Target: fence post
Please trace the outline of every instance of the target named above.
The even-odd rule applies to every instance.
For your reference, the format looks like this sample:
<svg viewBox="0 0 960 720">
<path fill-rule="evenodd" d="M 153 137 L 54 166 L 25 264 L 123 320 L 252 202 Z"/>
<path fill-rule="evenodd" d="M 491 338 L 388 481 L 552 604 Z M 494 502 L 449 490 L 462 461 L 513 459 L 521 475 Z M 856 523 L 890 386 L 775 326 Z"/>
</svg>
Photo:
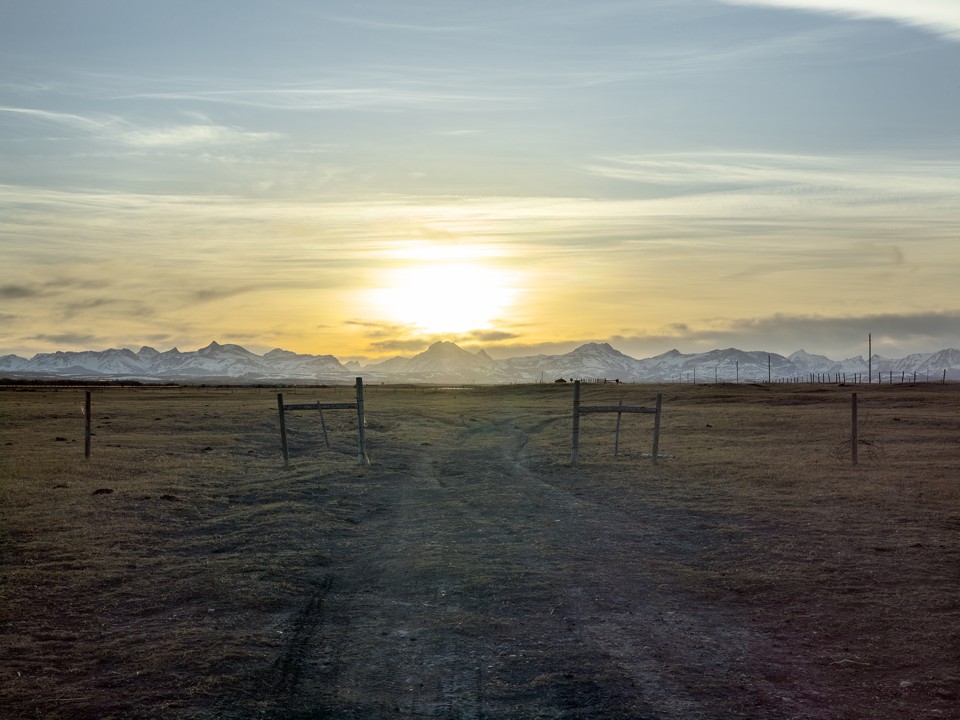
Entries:
<svg viewBox="0 0 960 720">
<path fill-rule="evenodd" d="M 618 411 L 617 416 L 616 428 L 615 437 L 615 458 L 618 458 L 619 447 L 620 433 L 622 412 Z M 617 406 L 622 408 L 623 400 L 621 398 Z"/>
<path fill-rule="evenodd" d="M 571 464 L 578 462 L 577 461 L 579 442 L 580 399 L 580 380 L 575 380 L 574 385 L 573 418 Z"/>
<path fill-rule="evenodd" d="M 662 394 L 658 393 L 656 398 L 655 415 L 654 436 L 652 454 L 652 465 L 658 465 L 659 444 L 661 417 Z"/>
<path fill-rule="evenodd" d="M 288 450 L 285 423 L 285 415 L 283 397 L 282 392 L 277 394 L 281 440 L 282 450 L 285 469 L 289 466 Z"/>
<path fill-rule="evenodd" d="M 84 452 L 85 458 L 90 458 L 91 453 L 92 420 L 91 416 L 92 412 L 91 391 L 87 390 L 85 394 L 84 412 L 85 418 L 85 429 Z"/>
<path fill-rule="evenodd" d="M 321 404 L 318 400 L 318 408 L 322 430 L 326 448 L 329 449 L 330 445 L 329 439 L 322 408 Z"/>
<path fill-rule="evenodd" d="M 363 386 L 362 377 L 356 377 L 356 394 L 358 417 L 358 460 L 361 465 L 370 465 L 370 461 L 367 455 L 365 445 L 365 432 L 364 403 Z"/>
<path fill-rule="evenodd" d="M 851 459 L 854 466 L 858 464 L 858 406 L 857 393 L 852 393 L 851 418 Z"/>
</svg>

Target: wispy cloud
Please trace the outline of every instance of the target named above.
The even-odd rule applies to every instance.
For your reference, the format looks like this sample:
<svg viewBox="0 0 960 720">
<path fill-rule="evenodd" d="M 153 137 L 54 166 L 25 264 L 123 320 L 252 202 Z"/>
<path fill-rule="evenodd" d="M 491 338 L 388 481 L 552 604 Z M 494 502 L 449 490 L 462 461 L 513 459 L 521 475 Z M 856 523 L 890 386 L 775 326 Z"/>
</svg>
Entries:
<svg viewBox="0 0 960 720">
<path fill-rule="evenodd" d="M 39 334 L 31 336 L 27 339 L 51 344 L 62 347 L 65 346 L 87 349 L 102 342 L 100 336 L 83 333 L 56 333 L 54 334 Z"/>
<path fill-rule="evenodd" d="M 207 287 L 193 290 L 191 294 L 196 302 L 210 302 L 243 295 L 254 292 L 270 289 L 271 286 L 267 284 L 251 284 L 247 285 L 223 285 Z M 221 279 L 217 282 L 224 282 Z"/>
<path fill-rule="evenodd" d="M 517 333 L 500 330 L 478 330 L 470 333 L 464 337 L 465 341 L 480 343 L 499 343 L 505 341 L 512 340 L 520 337 Z"/>
<path fill-rule="evenodd" d="M 223 79 L 213 80 L 201 87 L 195 82 L 185 84 L 175 90 L 138 92 L 121 95 L 116 99 L 142 99 L 197 102 L 289 111 L 346 110 L 368 110 L 387 111 L 418 108 L 463 111 L 467 109 L 483 109 L 490 104 L 521 101 L 525 99 L 521 94 L 490 83 L 483 87 L 476 76 L 469 76 L 459 72 L 434 69 L 392 67 L 377 71 L 357 71 L 332 82 L 277 83 L 260 87 L 246 83 L 239 85 Z"/>
<path fill-rule="evenodd" d="M 941 232 L 948 233 L 952 209 L 960 200 L 960 166 L 955 162 L 876 156 L 806 156 L 760 153 L 685 153 L 668 155 L 604 157 L 583 167 L 584 171 L 600 177 L 636 184 L 651 200 L 645 205 L 657 214 L 683 216 L 686 227 L 712 225 L 721 231 L 727 222 L 733 222 L 741 233 L 750 234 L 774 226 L 798 232 L 839 232 L 851 236 L 889 238 L 906 231 L 904 224 L 925 225 L 931 231 L 942 222 Z"/>
<path fill-rule="evenodd" d="M 115 306 L 124 302 L 118 298 L 112 298 L 100 297 L 71 302 L 66 305 L 64 309 L 64 315 L 65 319 L 72 319 L 86 312 L 99 309 L 110 306 Z M 128 306 L 130 303 L 122 303 Z"/>
<path fill-rule="evenodd" d="M 81 115 L 31 108 L 0 106 L 0 112 L 36 119 L 81 131 L 101 139 L 140 148 L 155 148 L 197 145 L 221 145 L 244 144 L 276 139 L 280 135 L 272 132 L 253 132 L 216 124 L 173 124 L 158 126 L 143 125 L 116 115 L 102 114 Z"/>
<path fill-rule="evenodd" d="M 54 296 L 74 293 L 78 291 L 104 288 L 108 283 L 99 279 L 88 279 L 65 277 L 58 277 L 43 281 L 32 281 L 0 285 L 0 298 L 14 300 Z"/>
<path fill-rule="evenodd" d="M 118 124 L 118 119 L 110 116 L 87 116 L 71 113 L 67 113 L 31 108 L 0 106 L 0 113 L 23 116 L 81 130 L 92 133 L 99 134 L 104 133 Z"/>
<path fill-rule="evenodd" d="M 690 188 L 719 187 L 760 187 L 765 188 L 804 187 L 821 192 L 855 188 L 901 194 L 929 193 L 936 195 L 960 192 L 960 178 L 956 162 L 907 160 L 891 157 L 791 155 L 776 153 L 738 152 L 720 152 L 712 151 L 636 156 L 605 157 L 583 167 L 587 172 L 610 178 L 658 185 Z"/>
<path fill-rule="evenodd" d="M 676 347 L 686 353 L 735 346 L 745 350 L 765 350 L 786 355 L 800 349 L 827 355 L 837 360 L 858 355 L 867 356 L 867 335 L 872 334 L 874 352 L 895 356 L 919 352 L 931 352 L 949 346 L 960 347 L 960 312 L 889 313 L 829 316 L 780 313 L 752 318 L 705 318 L 677 325 L 669 325 L 642 335 L 614 335 L 610 341 L 626 352 L 641 356 L 658 353 Z"/>
<path fill-rule="evenodd" d="M 119 134 L 121 141 L 133 146 L 149 148 L 194 145 L 216 145 L 241 144 L 271 140 L 280 137 L 277 133 L 250 132 L 228 127 L 215 125 L 182 125 L 160 128 L 133 130 Z"/>
<path fill-rule="evenodd" d="M 960 4 L 954 0 L 721 0 L 732 5 L 756 5 L 806 10 L 830 13 L 862 18 L 881 18 L 932 31 L 950 39 L 960 41 Z"/>
<path fill-rule="evenodd" d="M 343 15 L 328 16 L 329 21 L 372 30 L 378 30 L 403 33 L 432 34 L 443 34 L 476 33 L 476 27 L 464 24 L 435 24 L 392 21 L 385 19 L 373 19 L 366 17 Z"/>
<path fill-rule="evenodd" d="M 39 296 L 44 294 L 43 290 L 35 286 L 19 284 L 6 284 L 0 286 L 0 298 L 9 300 L 18 299 L 25 299 Z"/>
</svg>

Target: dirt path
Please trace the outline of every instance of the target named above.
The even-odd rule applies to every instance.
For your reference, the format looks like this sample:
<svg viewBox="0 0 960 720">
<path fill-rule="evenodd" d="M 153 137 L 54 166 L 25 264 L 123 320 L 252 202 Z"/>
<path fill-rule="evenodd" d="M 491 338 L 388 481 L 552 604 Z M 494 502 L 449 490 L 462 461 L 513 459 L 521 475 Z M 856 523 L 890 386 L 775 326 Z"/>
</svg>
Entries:
<svg viewBox="0 0 960 720">
<path fill-rule="evenodd" d="M 796 711 L 805 702 L 781 687 L 777 694 L 757 672 L 755 657 L 764 639 L 750 630 L 747 614 L 711 605 L 683 590 L 663 567 L 698 563 L 697 553 L 718 543 L 710 529 L 731 524 L 723 516 L 678 516 L 638 504 L 627 495 L 599 497 L 580 486 L 585 469 L 539 463 L 524 452 L 529 435 L 512 418 L 451 430 L 449 439 L 389 455 L 366 477 L 357 530 L 330 551 L 334 559 L 289 625 L 286 649 L 275 666 L 269 717 L 315 717 L 319 711 L 342 717 L 502 718 L 545 717 L 703 718 L 829 717 Z"/>
</svg>

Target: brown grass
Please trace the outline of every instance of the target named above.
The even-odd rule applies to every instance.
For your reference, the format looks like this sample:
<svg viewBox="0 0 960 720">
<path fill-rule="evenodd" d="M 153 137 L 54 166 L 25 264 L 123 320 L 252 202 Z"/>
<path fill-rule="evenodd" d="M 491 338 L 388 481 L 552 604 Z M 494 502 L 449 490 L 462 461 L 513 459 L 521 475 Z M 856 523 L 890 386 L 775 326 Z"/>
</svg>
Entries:
<svg viewBox="0 0 960 720">
<path fill-rule="evenodd" d="M 954 385 L 878 386 L 747 385 L 583 386 L 584 403 L 652 404 L 658 391 L 665 398 L 660 464 L 651 463 L 652 416 L 624 416 L 619 458 L 613 458 L 614 414 L 582 417 L 580 463 L 569 465 L 571 388 L 547 385 L 464 389 L 367 387 L 367 431 L 372 467 L 357 465 L 355 416 L 349 410 L 326 413 L 333 448 L 324 450 L 313 413 L 288 415 L 292 467 L 281 467 L 275 390 L 178 388 L 100 389 L 95 392 L 93 456 L 83 459 L 82 390 L 42 388 L 0 390 L 0 709 L 10 718 L 368 718 L 960 718 L 960 387 Z M 351 400 L 353 388 L 285 389 L 287 402 Z M 849 463 L 850 394 L 860 397 L 860 464 Z"/>
</svg>

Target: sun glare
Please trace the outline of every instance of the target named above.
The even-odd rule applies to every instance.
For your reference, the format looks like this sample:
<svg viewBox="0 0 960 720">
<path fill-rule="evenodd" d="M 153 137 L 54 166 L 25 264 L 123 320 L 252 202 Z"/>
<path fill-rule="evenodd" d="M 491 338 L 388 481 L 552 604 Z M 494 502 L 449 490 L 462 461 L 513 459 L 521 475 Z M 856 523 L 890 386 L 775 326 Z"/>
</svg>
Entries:
<svg viewBox="0 0 960 720">
<path fill-rule="evenodd" d="M 391 322 L 411 326 L 422 332 L 431 334 L 458 333 L 487 328 L 512 305 L 517 292 L 510 282 L 511 273 L 478 262 L 441 260 L 421 262 L 411 267 L 398 268 L 388 272 L 380 289 L 373 291 L 375 303 L 380 313 L 386 315 Z"/>
</svg>

